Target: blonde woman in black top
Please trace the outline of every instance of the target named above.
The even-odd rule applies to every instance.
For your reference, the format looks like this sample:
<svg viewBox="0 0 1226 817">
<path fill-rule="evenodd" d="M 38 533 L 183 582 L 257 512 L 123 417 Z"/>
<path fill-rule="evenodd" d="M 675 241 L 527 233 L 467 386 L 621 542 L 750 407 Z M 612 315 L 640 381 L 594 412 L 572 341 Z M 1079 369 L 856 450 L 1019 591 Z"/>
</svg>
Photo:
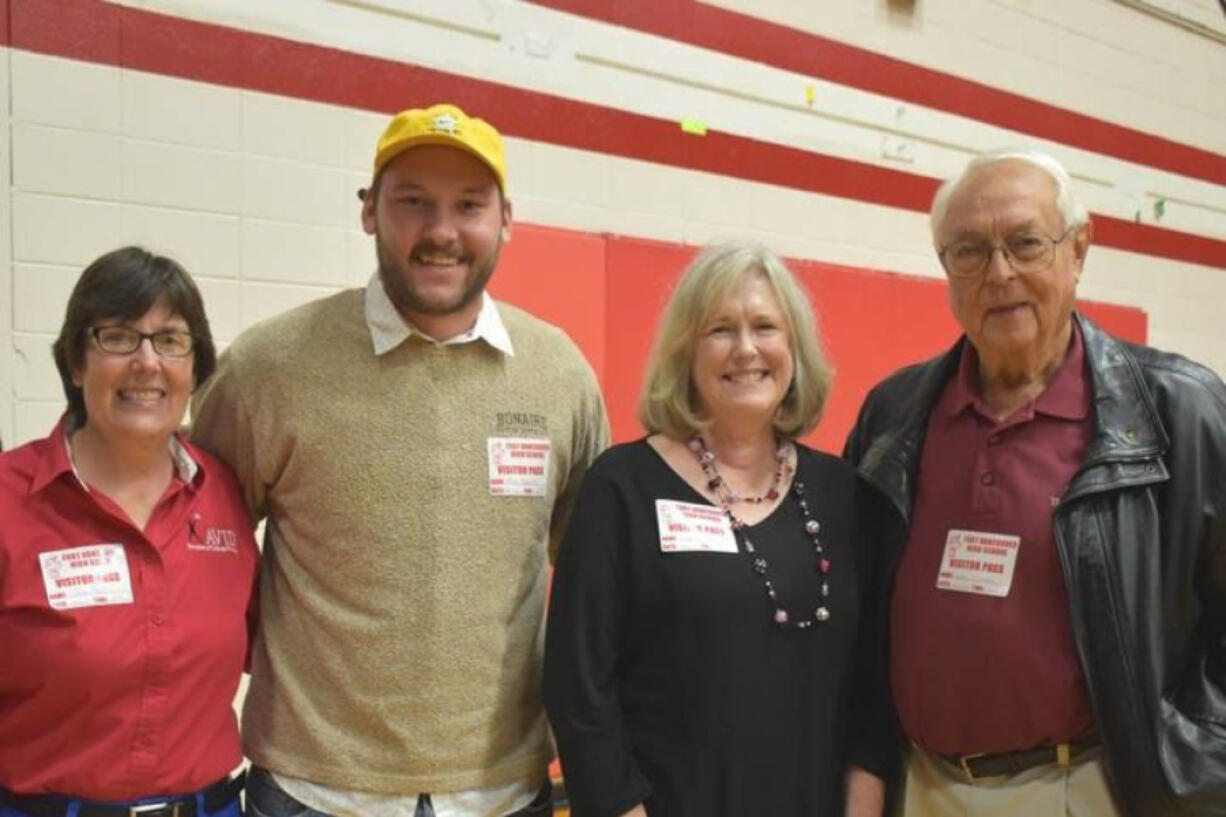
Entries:
<svg viewBox="0 0 1226 817">
<path fill-rule="evenodd" d="M 812 313 L 798 282 L 774 254 L 755 244 L 728 244 L 705 249 L 686 270 L 663 314 L 638 411 L 649 436 L 608 450 L 587 475 L 557 566 L 547 632 L 545 694 L 575 817 L 718 817 L 882 814 L 885 779 L 894 773 L 896 743 L 881 656 L 880 602 L 868 525 L 880 500 L 845 462 L 795 442 L 817 423 L 830 379 Z"/>
</svg>

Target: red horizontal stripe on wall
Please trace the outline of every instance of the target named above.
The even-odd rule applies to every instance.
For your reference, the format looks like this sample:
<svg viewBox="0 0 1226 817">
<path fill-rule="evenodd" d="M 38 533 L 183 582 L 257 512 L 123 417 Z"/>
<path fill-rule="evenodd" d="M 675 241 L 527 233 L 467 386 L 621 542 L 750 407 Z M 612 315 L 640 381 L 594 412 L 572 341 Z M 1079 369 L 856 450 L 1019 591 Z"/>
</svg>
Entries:
<svg viewBox="0 0 1226 817">
<path fill-rule="evenodd" d="M 1093 243 L 1122 250 L 1163 257 L 1226 269 L 1226 242 L 1198 235 L 1160 228 L 1094 213 L 1093 218 L 1095 230 Z"/>
<path fill-rule="evenodd" d="M 22 49 L 98 63 L 117 64 L 119 60 L 121 7 L 93 0 L 9 0 L 7 36 L 6 43 Z"/>
<path fill-rule="evenodd" d="M 691 0 L 527 0 L 532 3 L 624 27 L 982 121 L 1041 138 L 1219 184 L 1226 184 L 1226 156 L 1115 124 L 1009 92 L 768 21 Z"/>
<path fill-rule="evenodd" d="M 16 48 L 349 107 L 386 112 L 445 99 L 490 119 L 510 136 L 920 212 L 926 212 L 938 182 L 928 177 L 713 131 L 702 137 L 685 134 L 678 123 L 360 54 L 115 5 L 97 0 L 6 0 L 10 5 L 10 43 Z M 1226 268 L 1226 242 L 1097 216 L 1100 227 L 1097 242 L 1120 249 Z M 510 188 L 514 193 L 515 169 L 510 168 Z"/>
</svg>

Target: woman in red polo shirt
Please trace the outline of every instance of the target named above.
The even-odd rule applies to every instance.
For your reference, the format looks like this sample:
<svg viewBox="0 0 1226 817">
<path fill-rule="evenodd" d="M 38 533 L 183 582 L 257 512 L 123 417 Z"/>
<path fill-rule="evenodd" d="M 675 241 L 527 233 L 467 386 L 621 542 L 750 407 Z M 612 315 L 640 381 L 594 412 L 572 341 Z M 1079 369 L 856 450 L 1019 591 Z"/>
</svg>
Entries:
<svg viewBox="0 0 1226 817">
<path fill-rule="evenodd" d="M 177 435 L 192 390 L 214 370 L 216 355 L 198 289 L 177 262 L 130 246 L 101 256 L 84 271 L 72 293 L 54 352 L 69 408 L 48 436 L 0 456 L 0 817 L 107 817 L 134 812 L 144 817 L 239 817 L 241 780 L 228 777 L 242 758 L 232 703 L 244 665 L 258 554 L 238 484 L 224 466 Z"/>
</svg>

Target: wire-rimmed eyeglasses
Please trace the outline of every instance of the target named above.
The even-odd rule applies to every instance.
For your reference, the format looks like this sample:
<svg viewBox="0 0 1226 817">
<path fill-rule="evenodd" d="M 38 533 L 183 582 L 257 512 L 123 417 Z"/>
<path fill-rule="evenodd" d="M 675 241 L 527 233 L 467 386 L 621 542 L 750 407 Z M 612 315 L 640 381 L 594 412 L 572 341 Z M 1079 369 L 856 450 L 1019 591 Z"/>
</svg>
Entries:
<svg viewBox="0 0 1226 817">
<path fill-rule="evenodd" d="M 1068 238 L 1080 225 L 1071 225 L 1057 238 L 1038 231 L 1029 230 L 1012 234 L 1000 242 L 972 239 L 965 239 L 952 242 L 938 249 L 938 255 L 948 275 L 952 278 L 965 279 L 979 277 L 987 268 L 994 253 L 999 249 L 1005 260 L 1014 271 L 1020 274 L 1040 272 L 1049 268 L 1053 262 L 1055 247 Z"/>
</svg>

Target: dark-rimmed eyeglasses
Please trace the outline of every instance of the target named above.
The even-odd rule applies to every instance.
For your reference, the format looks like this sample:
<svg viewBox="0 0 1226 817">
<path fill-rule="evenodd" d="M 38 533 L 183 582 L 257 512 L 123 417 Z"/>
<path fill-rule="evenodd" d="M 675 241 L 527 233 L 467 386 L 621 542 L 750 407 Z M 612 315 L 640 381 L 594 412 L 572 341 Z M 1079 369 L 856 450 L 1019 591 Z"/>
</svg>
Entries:
<svg viewBox="0 0 1226 817">
<path fill-rule="evenodd" d="M 194 347 L 194 337 L 190 332 L 183 330 L 163 330 L 151 333 L 144 333 L 128 327 L 120 326 L 103 326 L 88 328 L 88 333 L 93 339 L 99 350 L 106 354 L 117 355 L 128 355 L 136 352 L 145 339 L 149 340 L 155 353 L 165 358 L 185 358 L 192 354 Z"/>
<path fill-rule="evenodd" d="M 938 250 L 938 255 L 947 274 L 952 278 L 966 279 L 980 277 L 990 264 L 993 255 L 998 249 L 1010 267 L 1019 274 L 1040 272 L 1049 268 L 1053 262 L 1055 248 L 1077 229 L 1077 225 L 1071 225 L 1058 237 L 1052 237 L 1042 232 L 1030 230 L 1013 234 L 998 242 L 970 239 L 954 241 Z"/>
</svg>

